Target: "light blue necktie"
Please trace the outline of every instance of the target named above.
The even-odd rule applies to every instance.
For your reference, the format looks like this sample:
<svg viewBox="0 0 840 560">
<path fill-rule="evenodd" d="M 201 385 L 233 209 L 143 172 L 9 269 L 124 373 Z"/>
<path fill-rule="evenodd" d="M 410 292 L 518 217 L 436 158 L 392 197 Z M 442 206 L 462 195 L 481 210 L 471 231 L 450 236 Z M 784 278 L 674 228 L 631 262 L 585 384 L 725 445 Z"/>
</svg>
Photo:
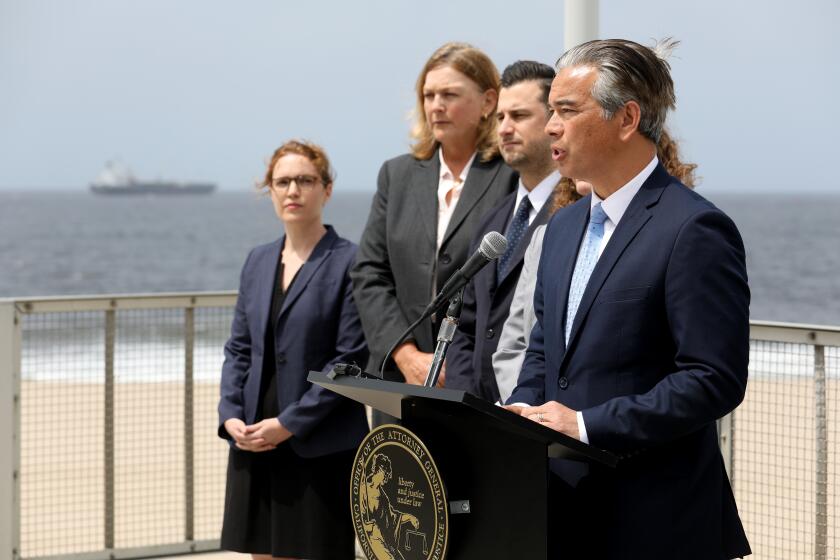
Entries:
<svg viewBox="0 0 840 560">
<path fill-rule="evenodd" d="M 570 287 L 565 328 L 565 340 L 568 345 L 574 319 L 587 284 L 598 259 L 598 250 L 604 234 L 604 226 L 607 216 L 603 210 L 600 202 L 592 208 L 587 231 L 578 255 Z"/>
</svg>

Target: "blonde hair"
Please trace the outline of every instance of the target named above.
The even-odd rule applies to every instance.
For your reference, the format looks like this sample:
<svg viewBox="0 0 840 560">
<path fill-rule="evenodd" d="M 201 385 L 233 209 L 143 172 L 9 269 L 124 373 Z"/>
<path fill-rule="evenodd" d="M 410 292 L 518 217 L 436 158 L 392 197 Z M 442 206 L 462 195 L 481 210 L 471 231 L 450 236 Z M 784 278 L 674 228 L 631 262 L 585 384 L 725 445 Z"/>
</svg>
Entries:
<svg viewBox="0 0 840 560">
<path fill-rule="evenodd" d="M 500 79 L 498 71 L 488 56 L 480 50 L 466 43 L 449 42 L 437 49 L 428 60 L 421 71 L 416 84 L 416 105 L 411 136 L 414 140 L 410 150 L 417 159 L 428 160 L 433 156 L 439 146 L 425 117 L 423 90 L 427 74 L 432 70 L 442 66 L 449 66 L 463 74 L 476 84 L 480 91 L 495 90 L 498 94 L 500 87 Z M 478 127 L 476 150 L 478 151 L 480 160 L 485 162 L 493 159 L 499 155 L 497 136 L 497 121 L 494 117 L 495 105 L 487 118 L 483 118 Z"/>
</svg>

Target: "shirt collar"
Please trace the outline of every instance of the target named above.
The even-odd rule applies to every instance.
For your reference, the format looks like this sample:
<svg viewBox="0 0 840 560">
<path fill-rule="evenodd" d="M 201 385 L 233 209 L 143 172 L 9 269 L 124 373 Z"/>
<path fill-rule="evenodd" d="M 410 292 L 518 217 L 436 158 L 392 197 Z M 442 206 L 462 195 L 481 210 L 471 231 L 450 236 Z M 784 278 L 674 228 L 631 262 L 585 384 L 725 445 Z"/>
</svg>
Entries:
<svg viewBox="0 0 840 560">
<path fill-rule="evenodd" d="M 559 182 L 561 178 L 560 172 L 556 170 L 551 173 L 529 192 L 523 184 L 521 178 L 519 180 L 516 201 L 514 208 L 518 208 L 523 198 L 528 197 L 533 208 L 537 213 L 541 210 L 543 206 L 553 193 L 556 186 Z"/>
<path fill-rule="evenodd" d="M 613 225 L 617 226 L 630 204 L 632 200 L 646 180 L 652 174 L 658 163 L 658 159 L 655 155 L 647 166 L 627 183 L 611 195 L 605 200 L 600 199 L 593 189 L 591 200 L 591 209 L 600 202 L 602 208 Z"/>
<path fill-rule="evenodd" d="M 440 172 L 439 179 L 445 179 L 454 180 L 455 178 L 445 161 L 443 156 L 442 149 L 438 149 L 438 155 L 440 163 Z M 458 178 L 462 184 L 466 181 L 466 177 L 478 152 L 474 152 L 462 170 Z"/>
</svg>

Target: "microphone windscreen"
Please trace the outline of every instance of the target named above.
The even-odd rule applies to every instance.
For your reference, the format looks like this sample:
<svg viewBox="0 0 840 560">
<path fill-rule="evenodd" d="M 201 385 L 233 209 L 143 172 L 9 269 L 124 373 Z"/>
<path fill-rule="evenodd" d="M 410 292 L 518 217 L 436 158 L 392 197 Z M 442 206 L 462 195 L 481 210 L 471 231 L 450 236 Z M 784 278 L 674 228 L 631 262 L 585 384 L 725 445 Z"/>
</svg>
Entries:
<svg viewBox="0 0 840 560">
<path fill-rule="evenodd" d="M 480 244 L 479 250 L 489 261 L 497 258 L 504 254 L 507 248 L 507 239 L 501 234 L 492 230 L 484 236 Z"/>
</svg>

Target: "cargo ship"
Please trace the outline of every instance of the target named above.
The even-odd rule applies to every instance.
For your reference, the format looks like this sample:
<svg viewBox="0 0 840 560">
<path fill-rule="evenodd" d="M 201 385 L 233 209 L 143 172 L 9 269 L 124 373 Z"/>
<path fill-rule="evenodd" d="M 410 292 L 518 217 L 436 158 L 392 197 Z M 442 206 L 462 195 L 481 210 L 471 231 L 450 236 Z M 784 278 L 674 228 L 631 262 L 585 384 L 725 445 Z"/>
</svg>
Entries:
<svg viewBox="0 0 840 560">
<path fill-rule="evenodd" d="M 216 185 L 212 183 L 179 182 L 164 180 L 145 181 L 136 179 L 128 167 L 118 161 L 109 161 L 97 177 L 90 185 L 90 190 L 96 194 L 123 194 L 140 195 L 149 194 L 156 195 L 209 194 L 215 191 Z"/>
</svg>

